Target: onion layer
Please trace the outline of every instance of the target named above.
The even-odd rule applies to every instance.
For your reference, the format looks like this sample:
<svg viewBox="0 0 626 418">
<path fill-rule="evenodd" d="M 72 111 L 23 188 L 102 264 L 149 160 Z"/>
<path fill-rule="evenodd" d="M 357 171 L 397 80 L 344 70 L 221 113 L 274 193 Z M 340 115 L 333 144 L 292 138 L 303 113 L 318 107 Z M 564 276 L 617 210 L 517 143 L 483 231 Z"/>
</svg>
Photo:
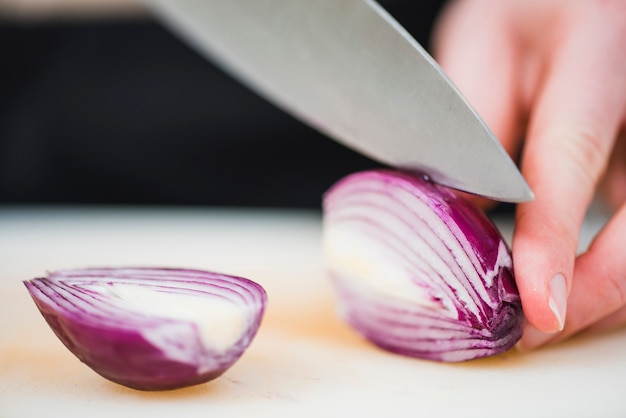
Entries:
<svg viewBox="0 0 626 418">
<path fill-rule="evenodd" d="M 142 267 L 138 268 L 97 268 L 55 271 L 44 278 L 37 278 L 24 282 L 35 303 L 52 330 L 68 349 L 90 368 L 107 379 L 125 386 L 142 390 L 159 390 L 174 389 L 203 383 L 218 377 L 237 361 L 252 341 L 259 327 L 266 305 L 266 293 L 261 286 L 247 279 L 199 270 Z"/>
<path fill-rule="evenodd" d="M 486 215 L 466 200 L 420 176 L 391 170 L 372 170 L 353 174 L 341 179 L 324 194 L 323 240 L 325 262 L 337 293 L 339 315 L 354 329 L 376 345 L 395 353 L 439 361 L 456 362 L 494 355 L 508 350 L 520 339 L 524 320 L 519 295 L 514 281 L 510 251 L 496 227 Z"/>
</svg>

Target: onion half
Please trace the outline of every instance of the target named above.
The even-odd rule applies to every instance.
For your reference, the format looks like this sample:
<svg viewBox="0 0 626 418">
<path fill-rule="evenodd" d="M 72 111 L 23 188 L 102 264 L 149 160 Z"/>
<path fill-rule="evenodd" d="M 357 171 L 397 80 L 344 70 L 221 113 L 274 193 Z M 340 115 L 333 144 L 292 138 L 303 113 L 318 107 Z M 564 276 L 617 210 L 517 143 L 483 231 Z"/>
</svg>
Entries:
<svg viewBox="0 0 626 418">
<path fill-rule="evenodd" d="M 142 390 L 163 390 L 180 388 L 206 382 L 220 376 L 238 360 L 254 338 L 262 319 L 266 303 L 266 293 L 260 285 L 247 279 L 201 270 L 133 267 L 129 268 L 96 268 L 54 271 L 43 278 L 36 278 L 24 282 L 39 310 L 53 331 L 68 349 L 90 368 L 107 379 L 125 386 Z"/>
<path fill-rule="evenodd" d="M 323 203 L 323 242 L 325 263 L 337 293 L 339 316 L 356 331 L 381 348 L 404 355 L 445 362 L 456 362 L 494 355 L 508 350 L 521 338 L 524 319 L 520 299 L 513 276 L 510 250 L 495 226 L 483 212 L 448 189 L 430 182 L 426 177 L 393 170 L 373 170 L 352 174 L 340 180 L 325 193 Z"/>
</svg>

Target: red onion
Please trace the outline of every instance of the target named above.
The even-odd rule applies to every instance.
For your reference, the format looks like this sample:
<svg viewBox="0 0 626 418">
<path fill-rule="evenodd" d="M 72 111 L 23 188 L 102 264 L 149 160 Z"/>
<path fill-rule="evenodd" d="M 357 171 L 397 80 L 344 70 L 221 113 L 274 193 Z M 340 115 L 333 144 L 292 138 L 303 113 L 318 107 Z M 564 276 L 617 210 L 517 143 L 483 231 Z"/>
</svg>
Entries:
<svg viewBox="0 0 626 418">
<path fill-rule="evenodd" d="M 325 261 L 337 293 L 339 315 L 354 329 L 376 345 L 395 353 L 439 361 L 455 362 L 493 355 L 508 350 L 518 341 L 522 333 L 523 316 L 520 299 L 514 280 L 510 250 L 495 226 L 483 212 L 448 189 L 430 182 L 427 177 L 389 170 L 372 170 L 349 175 L 332 186 L 325 195 L 323 225 Z"/>
<path fill-rule="evenodd" d="M 103 377 L 122 385 L 141 390 L 157 390 L 174 389 L 206 382 L 221 375 L 238 360 L 254 338 L 260 324 L 266 304 L 266 293 L 261 286 L 247 279 L 199 270 L 156 268 L 93 268 L 50 272 L 47 277 L 25 281 L 26 286 L 42 315 L 57 336 L 69 350 L 88 366 Z"/>
</svg>

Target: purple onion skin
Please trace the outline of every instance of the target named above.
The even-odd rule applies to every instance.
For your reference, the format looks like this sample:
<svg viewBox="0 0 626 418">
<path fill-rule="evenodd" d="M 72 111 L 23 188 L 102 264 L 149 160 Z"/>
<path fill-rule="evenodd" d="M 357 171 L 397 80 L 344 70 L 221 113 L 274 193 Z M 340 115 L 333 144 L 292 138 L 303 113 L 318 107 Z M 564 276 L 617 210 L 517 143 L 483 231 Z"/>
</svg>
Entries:
<svg viewBox="0 0 626 418">
<path fill-rule="evenodd" d="M 136 268 L 103 268 L 59 271 L 50 273 L 48 277 L 29 280 L 24 282 L 36 305 L 47 323 L 60 340 L 78 359 L 104 378 L 130 388 L 147 391 L 178 389 L 211 381 L 224 373 L 240 358 L 255 336 L 260 325 L 266 304 L 266 293 L 259 284 L 244 278 L 197 270 L 140 267 Z M 217 351 L 204 346 L 198 339 L 175 342 L 176 336 L 172 334 L 170 344 L 182 346 L 204 360 L 210 358 L 210 367 L 200 372 L 197 364 L 181 361 L 168 357 L 167 353 L 145 338 L 141 331 L 150 326 L 170 325 L 183 327 L 177 331 L 194 336 L 195 326 L 161 318 L 142 318 L 138 326 L 121 325 L 114 319 L 108 318 L 104 320 L 90 313 L 64 309 L 55 303 L 56 298 L 68 300 L 66 296 L 54 293 L 54 288 L 65 279 L 69 279 L 67 286 L 72 286 L 71 280 L 83 277 L 94 282 L 102 278 L 112 281 L 117 280 L 116 274 L 131 279 L 136 275 L 149 276 L 156 272 L 158 276 L 148 279 L 160 286 L 159 276 L 177 277 L 182 272 L 187 275 L 185 279 L 200 283 L 208 277 L 229 282 L 236 288 L 241 288 L 253 310 L 246 329 L 239 340 L 225 351 Z M 119 317 L 123 320 L 125 313 L 121 312 Z M 81 296 L 88 298 L 89 291 Z M 170 286 L 172 279 L 166 279 Z"/>
<path fill-rule="evenodd" d="M 398 259 L 411 284 L 418 287 L 429 297 L 429 307 L 403 297 L 397 298 L 360 284 L 361 278 L 332 265 L 327 266 L 337 294 L 339 314 L 352 328 L 379 347 L 398 354 L 444 362 L 457 362 L 495 355 L 511 349 L 521 337 L 524 320 L 520 298 L 514 279 L 510 250 L 495 226 L 484 213 L 468 201 L 446 188 L 433 183 L 421 174 L 382 169 L 355 173 L 340 180 L 325 193 L 323 202 L 324 233 L 349 224 L 359 233 L 355 242 L 372 237 L 384 252 L 389 248 L 402 254 Z M 436 255 L 452 264 L 457 274 L 442 272 L 431 259 L 417 251 L 418 246 L 411 242 L 439 235 L 443 226 L 449 243 L 439 245 Z M 468 284 L 469 278 L 457 278 L 459 269 L 469 264 L 460 262 L 458 253 L 451 254 L 457 244 L 467 250 L 470 246 L 473 273 L 481 279 Z M 423 219 L 436 214 L 437 226 L 432 226 Z M 394 225 L 402 224 L 401 231 L 385 219 L 393 219 Z M 400 233 L 410 234 L 408 238 L 397 239 Z M 340 249 L 350 255 L 349 244 Z M 384 282 L 386 277 L 377 277 L 378 282 Z M 461 296 L 468 289 L 469 296 Z M 490 271 L 492 279 L 486 277 Z"/>
</svg>

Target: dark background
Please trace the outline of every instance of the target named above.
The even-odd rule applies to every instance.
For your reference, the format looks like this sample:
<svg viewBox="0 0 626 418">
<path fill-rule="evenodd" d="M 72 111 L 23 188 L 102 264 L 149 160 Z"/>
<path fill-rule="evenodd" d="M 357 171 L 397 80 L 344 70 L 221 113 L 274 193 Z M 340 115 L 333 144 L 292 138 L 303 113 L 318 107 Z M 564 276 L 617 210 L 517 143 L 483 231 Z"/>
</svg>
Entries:
<svg viewBox="0 0 626 418">
<path fill-rule="evenodd" d="M 319 207 L 322 193 L 337 179 L 352 172 L 378 166 L 374 162 L 353 152 L 316 132 L 266 102 L 217 69 L 161 26 L 148 18 L 114 20 L 114 18 L 30 23 L 0 22 L 0 42 L 2 46 L 0 77 L 0 204 L 136 204 L 297 207 Z M 428 49 L 432 22 L 443 4 L 439 1 L 390 0 L 380 2 Z"/>
</svg>

